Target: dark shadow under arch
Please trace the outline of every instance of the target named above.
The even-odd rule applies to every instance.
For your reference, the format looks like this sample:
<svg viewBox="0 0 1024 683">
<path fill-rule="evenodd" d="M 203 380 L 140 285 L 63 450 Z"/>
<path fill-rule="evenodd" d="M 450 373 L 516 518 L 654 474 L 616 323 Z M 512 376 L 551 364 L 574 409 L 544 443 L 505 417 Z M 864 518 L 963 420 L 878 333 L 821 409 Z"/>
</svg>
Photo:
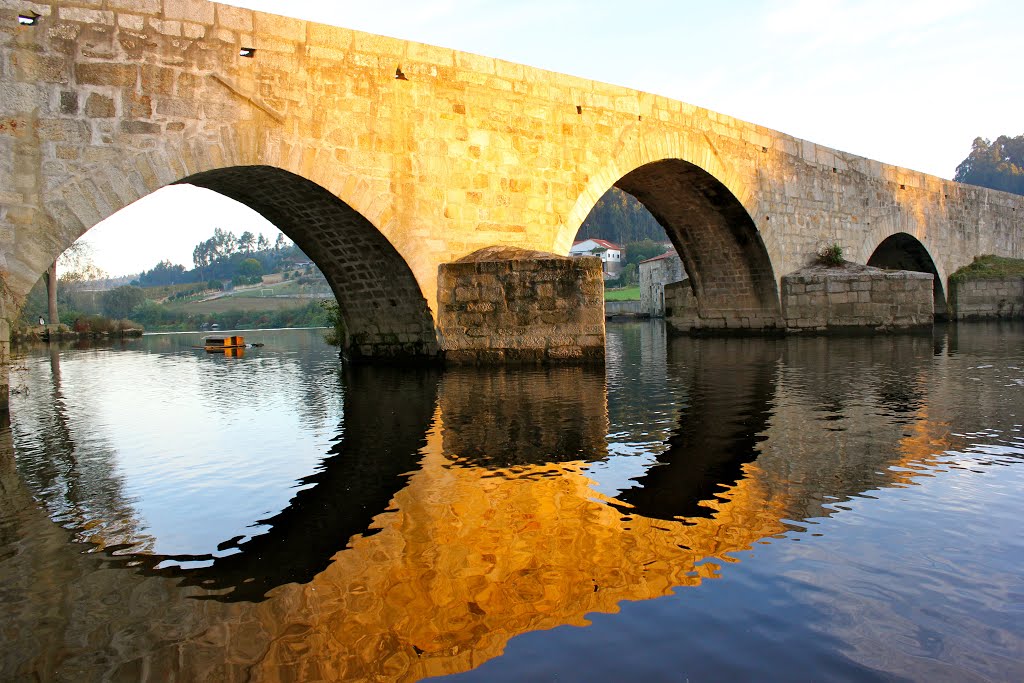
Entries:
<svg viewBox="0 0 1024 683">
<path fill-rule="evenodd" d="M 893 270 L 906 270 L 933 274 L 934 314 L 936 319 L 943 320 L 948 318 L 946 299 L 942 281 L 928 251 L 918 239 L 906 233 L 896 233 L 883 240 L 874 251 L 867 262 L 868 266 Z"/>
<path fill-rule="evenodd" d="M 346 328 L 345 355 L 354 360 L 435 358 L 439 351 L 430 308 L 409 266 L 382 233 L 364 216 L 321 186 L 298 175 L 271 166 L 239 166 L 206 171 L 182 179 L 176 183 L 203 187 L 242 203 L 263 216 L 295 242 L 317 265 L 328 281 L 337 299 Z"/>
<path fill-rule="evenodd" d="M 771 262 L 756 225 L 739 200 L 718 180 L 698 166 L 679 159 L 666 159 L 641 166 L 621 178 L 615 186 L 639 200 L 661 225 L 679 253 L 687 272 L 695 299 L 693 311 L 674 311 L 670 321 L 675 328 L 692 331 L 735 331 L 772 329 L 781 327 L 780 305 L 777 284 Z"/>
<path fill-rule="evenodd" d="M 407 485 L 409 477 L 417 470 L 436 409 L 439 376 L 437 368 L 393 368 L 378 366 L 347 367 L 342 377 L 345 385 L 344 422 L 340 435 L 314 473 L 300 479 L 300 488 L 284 510 L 256 523 L 268 526 L 267 530 L 242 542 L 231 538 L 218 545 L 219 550 L 235 549 L 235 554 L 190 556 L 131 553 L 108 557 L 109 566 L 132 567 L 149 574 L 179 578 L 183 586 L 192 585 L 224 593 L 201 596 L 205 599 L 227 602 L 264 600 L 270 590 L 287 583 L 307 583 L 328 566 L 338 552 L 348 547 L 354 535 L 369 536 L 379 532 L 373 518 L 390 510 L 394 496 Z M 183 562 L 209 561 L 209 566 L 185 569 L 177 565 L 161 567 L 166 561 Z"/>
</svg>

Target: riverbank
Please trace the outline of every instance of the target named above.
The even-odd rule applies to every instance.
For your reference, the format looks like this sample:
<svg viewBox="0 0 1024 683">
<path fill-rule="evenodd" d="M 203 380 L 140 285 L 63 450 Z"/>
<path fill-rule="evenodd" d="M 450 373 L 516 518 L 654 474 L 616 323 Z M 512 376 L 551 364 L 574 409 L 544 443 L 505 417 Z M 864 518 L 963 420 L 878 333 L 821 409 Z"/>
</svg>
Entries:
<svg viewBox="0 0 1024 683">
<path fill-rule="evenodd" d="M 28 344 L 55 341 L 70 341 L 86 339 L 131 338 L 141 337 L 145 331 L 143 327 L 129 321 L 109 321 L 111 325 L 102 327 L 96 327 L 76 325 L 80 329 L 74 329 L 65 324 L 47 325 L 39 325 L 28 327 L 14 328 L 11 333 L 11 341 L 12 345 Z"/>
</svg>

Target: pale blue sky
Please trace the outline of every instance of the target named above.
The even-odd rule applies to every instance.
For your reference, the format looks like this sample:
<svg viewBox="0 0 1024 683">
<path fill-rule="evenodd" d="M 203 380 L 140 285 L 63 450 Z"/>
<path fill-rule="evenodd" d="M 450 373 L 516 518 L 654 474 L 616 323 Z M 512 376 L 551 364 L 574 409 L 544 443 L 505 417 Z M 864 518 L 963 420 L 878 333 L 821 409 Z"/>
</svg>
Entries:
<svg viewBox="0 0 1024 683">
<path fill-rule="evenodd" d="M 839 149 L 950 179 L 975 137 L 1024 134 L 1024 66 L 1020 34 L 1024 21 L 1024 3 L 1010 0 L 799 0 L 702 2 L 655 0 L 616 2 L 573 0 L 463 0 L 363 2 L 331 1 L 231 0 L 230 4 L 458 49 L 652 92 L 708 108 Z M 113 273 L 152 266 L 140 251 L 100 258 L 119 238 L 100 239 L 104 231 L 89 232 L 101 266 Z M 202 209 L 217 216 L 215 225 L 230 227 L 218 209 Z M 191 261 L 192 240 L 187 245 L 186 266 Z"/>
</svg>

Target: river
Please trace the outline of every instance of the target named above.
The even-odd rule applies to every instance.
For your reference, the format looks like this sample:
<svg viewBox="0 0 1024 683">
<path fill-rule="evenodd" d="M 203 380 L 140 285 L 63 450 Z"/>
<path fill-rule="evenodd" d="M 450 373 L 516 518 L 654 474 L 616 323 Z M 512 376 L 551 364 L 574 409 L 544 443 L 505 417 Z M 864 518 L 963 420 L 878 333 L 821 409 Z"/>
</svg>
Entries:
<svg viewBox="0 0 1024 683">
<path fill-rule="evenodd" d="M 265 345 L 236 358 L 196 351 L 197 334 L 150 335 L 121 343 L 22 349 L 11 372 L 11 416 L 0 427 L 0 680 L 413 681 L 435 676 L 484 681 L 606 681 L 831 680 L 1024 681 L 1024 324 L 1010 323 L 937 327 L 934 334 L 843 338 L 670 338 L 658 321 L 609 325 L 606 368 L 411 369 L 343 366 L 317 330 L 251 331 L 244 335 Z"/>
</svg>

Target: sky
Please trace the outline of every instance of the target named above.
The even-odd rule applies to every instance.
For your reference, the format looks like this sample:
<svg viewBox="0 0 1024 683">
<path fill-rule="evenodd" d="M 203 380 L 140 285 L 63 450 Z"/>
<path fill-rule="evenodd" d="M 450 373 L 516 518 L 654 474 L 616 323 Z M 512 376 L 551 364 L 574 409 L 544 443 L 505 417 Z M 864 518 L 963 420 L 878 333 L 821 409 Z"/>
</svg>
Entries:
<svg viewBox="0 0 1024 683">
<path fill-rule="evenodd" d="M 947 178 L 968 154 L 974 138 L 1024 135 L 1024 58 L 1020 51 L 1024 6 L 1019 0 L 717 0 L 635 0 L 629 2 L 598 0 L 391 0 L 381 3 L 340 0 L 230 0 L 230 4 L 466 51 L 651 92 L 707 108 L 848 152 Z M 156 264 L 147 249 L 120 250 L 109 219 L 87 234 L 100 266 L 112 274 L 133 272 Z M 270 226 L 250 215 L 234 228 L 222 209 L 203 204 L 204 216 L 215 222 L 179 232 L 193 240 L 179 249 L 162 244 L 163 254 L 190 266 L 193 245 L 211 234 L 214 226 L 274 234 Z M 163 218 L 184 201 L 169 200 L 149 213 Z"/>
</svg>

